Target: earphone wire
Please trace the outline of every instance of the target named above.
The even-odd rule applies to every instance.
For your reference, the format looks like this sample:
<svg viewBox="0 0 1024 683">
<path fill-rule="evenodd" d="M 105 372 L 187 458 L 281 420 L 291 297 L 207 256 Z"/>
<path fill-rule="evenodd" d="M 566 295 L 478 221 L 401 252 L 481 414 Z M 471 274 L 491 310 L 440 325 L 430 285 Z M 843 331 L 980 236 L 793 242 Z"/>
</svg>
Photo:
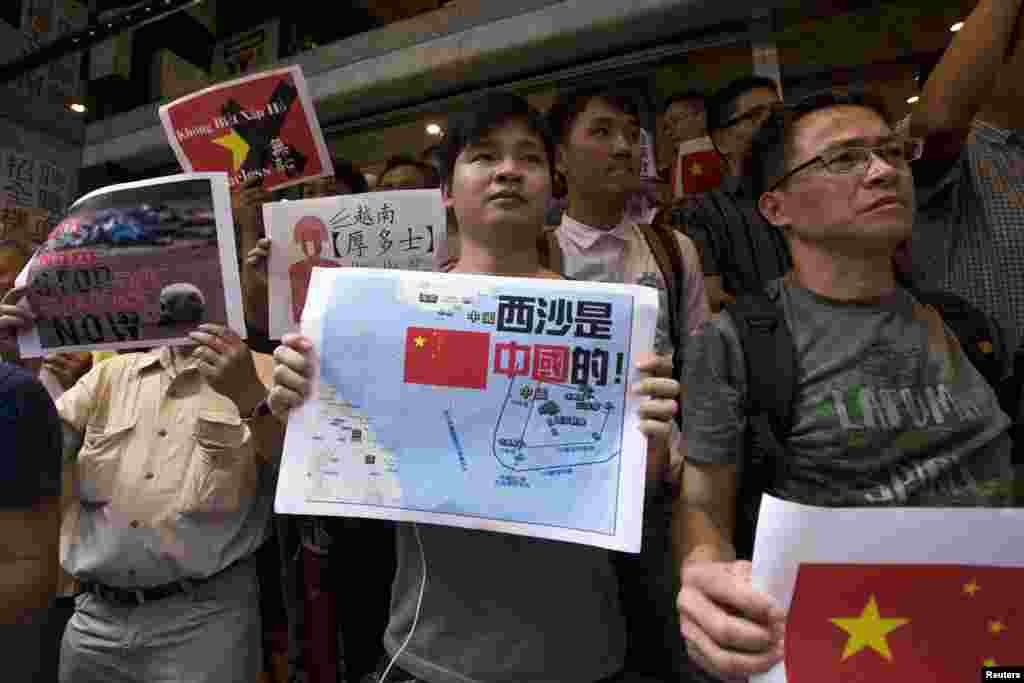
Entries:
<svg viewBox="0 0 1024 683">
<path fill-rule="evenodd" d="M 413 521 L 412 525 L 420 553 L 422 569 L 422 578 L 413 621 L 408 635 L 403 643 L 397 651 L 384 671 L 377 683 L 385 683 L 390 672 L 399 658 L 410 642 L 415 632 L 420 614 L 427 578 L 427 565 L 424 547 L 421 538 L 419 529 L 417 524 Z"/>
</svg>

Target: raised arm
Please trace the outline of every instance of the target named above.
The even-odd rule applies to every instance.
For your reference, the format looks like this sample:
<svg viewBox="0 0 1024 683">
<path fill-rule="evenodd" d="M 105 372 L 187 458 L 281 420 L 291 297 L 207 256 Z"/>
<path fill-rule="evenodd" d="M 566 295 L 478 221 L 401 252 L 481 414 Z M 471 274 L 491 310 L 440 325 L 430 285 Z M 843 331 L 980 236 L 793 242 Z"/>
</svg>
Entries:
<svg viewBox="0 0 1024 683">
<path fill-rule="evenodd" d="M 957 34 L 928 79 L 911 118 L 911 134 L 927 139 L 926 154 L 934 160 L 954 160 L 958 157 L 973 120 L 991 95 L 1000 71 L 1013 49 L 1022 0 L 980 0 Z"/>
</svg>

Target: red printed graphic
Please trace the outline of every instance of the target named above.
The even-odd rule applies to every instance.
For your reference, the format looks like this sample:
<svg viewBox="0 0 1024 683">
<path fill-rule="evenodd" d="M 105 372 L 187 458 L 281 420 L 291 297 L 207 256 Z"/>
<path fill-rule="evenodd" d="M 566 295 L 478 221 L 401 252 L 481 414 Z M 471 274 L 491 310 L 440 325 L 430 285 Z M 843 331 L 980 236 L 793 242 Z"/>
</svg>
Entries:
<svg viewBox="0 0 1024 683">
<path fill-rule="evenodd" d="M 799 569 L 793 600 L 786 622 L 785 663 L 789 683 L 826 683 L 846 681 L 898 682 L 916 680 L 946 683 L 976 680 L 986 666 L 1020 665 L 1024 644 L 1024 599 L 1020 589 L 1024 568 L 947 565 L 876 565 L 804 564 Z"/>
<path fill-rule="evenodd" d="M 406 334 L 404 383 L 479 389 L 486 389 L 490 344 L 490 333 L 484 333 L 416 327 L 409 327 Z"/>
<path fill-rule="evenodd" d="M 553 384 L 565 384 L 569 378 L 570 355 L 570 348 L 565 346 L 535 345 L 532 379 Z"/>
</svg>

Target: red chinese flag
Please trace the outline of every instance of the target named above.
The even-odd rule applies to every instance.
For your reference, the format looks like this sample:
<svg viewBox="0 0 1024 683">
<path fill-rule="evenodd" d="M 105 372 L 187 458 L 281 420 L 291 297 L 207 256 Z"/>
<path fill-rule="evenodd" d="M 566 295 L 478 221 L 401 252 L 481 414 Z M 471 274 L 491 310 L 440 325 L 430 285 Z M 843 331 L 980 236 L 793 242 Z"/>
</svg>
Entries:
<svg viewBox="0 0 1024 683">
<path fill-rule="evenodd" d="M 419 384 L 477 389 L 486 389 L 489 364 L 490 335 L 486 333 L 414 327 L 409 327 L 406 335 L 404 382 L 411 384 Z"/>
<path fill-rule="evenodd" d="M 873 565 L 805 564 L 800 567 L 786 627 L 785 664 L 789 683 L 869 682 L 876 683 L 919 681 L 934 683 L 977 681 L 985 666 L 1010 666 L 1024 664 L 1024 568 L 986 567 L 959 565 Z"/>
<path fill-rule="evenodd" d="M 716 188 L 722 183 L 723 171 L 721 159 L 717 152 L 712 149 L 694 152 L 682 157 L 680 163 L 682 174 L 682 183 L 684 194 L 694 194 L 707 192 Z"/>
</svg>

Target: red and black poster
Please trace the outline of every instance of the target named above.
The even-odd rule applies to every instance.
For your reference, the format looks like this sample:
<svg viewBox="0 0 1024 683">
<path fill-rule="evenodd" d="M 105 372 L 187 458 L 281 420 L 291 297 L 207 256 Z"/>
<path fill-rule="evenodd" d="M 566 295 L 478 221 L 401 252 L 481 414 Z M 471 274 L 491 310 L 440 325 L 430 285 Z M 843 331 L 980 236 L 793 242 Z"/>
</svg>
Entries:
<svg viewBox="0 0 1024 683">
<path fill-rule="evenodd" d="M 333 175 L 334 171 L 301 68 L 293 66 L 247 76 L 188 95 L 161 107 L 159 113 L 168 141 L 185 171 L 223 171 L 229 173 L 229 183 L 232 190 L 251 178 L 260 177 L 266 190 L 275 190 L 315 178 Z"/>
</svg>

